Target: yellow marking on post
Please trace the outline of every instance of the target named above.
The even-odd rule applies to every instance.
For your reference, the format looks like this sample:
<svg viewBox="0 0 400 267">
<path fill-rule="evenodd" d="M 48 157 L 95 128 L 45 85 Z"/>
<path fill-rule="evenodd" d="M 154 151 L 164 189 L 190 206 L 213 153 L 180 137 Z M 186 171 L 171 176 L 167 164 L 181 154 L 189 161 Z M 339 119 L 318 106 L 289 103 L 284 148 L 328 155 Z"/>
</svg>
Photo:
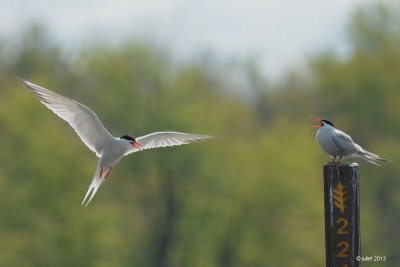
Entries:
<svg viewBox="0 0 400 267">
<path fill-rule="evenodd" d="M 337 234 L 344 235 L 348 234 L 349 233 L 347 228 L 349 223 L 347 219 L 345 218 L 339 218 L 336 223 L 338 224 L 336 225 L 341 225 L 339 224 L 343 223 L 339 228 L 337 231 Z"/>
<path fill-rule="evenodd" d="M 333 190 L 334 195 L 333 197 L 334 201 L 334 205 L 339 209 L 342 214 L 344 213 L 346 207 L 345 202 L 348 198 L 348 196 L 346 196 L 347 191 L 345 191 L 345 186 L 340 183 L 339 182 Z"/>
<path fill-rule="evenodd" d="M 337 244 L 339 245 L 337 245 L 340 250 L 339 249 L 338 257 L 342 258 L 345 257 L 349 257 L 351 256 L 347 253 L 350 247 L 350 246 L 349 242 L 345 241 L 342 241 Z"/>
</svg>

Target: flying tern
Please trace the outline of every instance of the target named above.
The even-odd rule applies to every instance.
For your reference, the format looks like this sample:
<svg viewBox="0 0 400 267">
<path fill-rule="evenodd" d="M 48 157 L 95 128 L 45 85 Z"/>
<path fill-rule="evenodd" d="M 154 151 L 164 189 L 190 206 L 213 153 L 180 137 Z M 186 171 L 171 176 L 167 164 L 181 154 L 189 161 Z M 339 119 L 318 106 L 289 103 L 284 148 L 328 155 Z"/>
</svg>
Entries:
<svg viewBox="0 0 400 267">
<path fill-rule="evenodd" d="M 68 123 L 76 132 L 87 147 L 95 153 L 100 158 L 93 179 L 81 204 L 83 205 L 87 199 L 85 206 L 87 206 L 101 185 L 109 175 L 111 170 L 123 157 L 132 153 L 148 149 L 186 144 L 212 139 L 215 136 L 207 135 L 191 134 L 171 131 L 155 132 L 136 138 L 131 135 L 124 135 L 120 137 L 113 137 L 104 126 L 96 114 L 88 107 L 76 101 L 60 95 L 24 79 L 17 77 L 20 82 L 48 108 Z"/>
<path fill-rule="evenodd" d="M 383 162 L 388 161 L 375 154 L 365 150 L 359 145 L 355 143 L 349 135 L 335 128 L 334 124 L 328 120 L 320 118 L 314 118 L 320 124 L 311 127 L 318 129 L 316 134 L 316 138 L 317 142 L 323 151 L 329 155 L 333 157 L 333 163 L 340 163 L 341 158 L 345 158 L 360 157 L 369 162 L 375 164 L 379 166 L 378 162 Z M 339 157 L 337 162 L 335 162 L 337 156 Z"/>
</svg>

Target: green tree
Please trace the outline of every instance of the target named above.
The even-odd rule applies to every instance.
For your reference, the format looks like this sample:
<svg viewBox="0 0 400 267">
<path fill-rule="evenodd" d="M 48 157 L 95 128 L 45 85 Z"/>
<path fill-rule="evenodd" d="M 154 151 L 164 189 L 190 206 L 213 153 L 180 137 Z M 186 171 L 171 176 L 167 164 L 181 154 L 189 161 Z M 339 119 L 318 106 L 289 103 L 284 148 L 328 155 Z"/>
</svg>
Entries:
<svg viewBox="0 0 400 267">
<path fill-rule="evenodd" d="M 399 29 L 395 9 L 381 6 L 357 10 L 349 27 L 351 52 L 346 58 L 330 53 L 317 54 L 311 61 L 309 71 L 289 73 L 282 83 L 272 84 L 262 75 L 258 66 L 253 61 L 238 67 L 249 77 L 245 87 L 233 92 L 234 74 L 213 58 L 178 65 L 169 57 L 169 52 L 153 44 L 132 41 L 116 46 L 105 43 L 91 45 L 71 57 L 52 41 L 42 26 L 35 25 L 28 29 L 19 42 L 0 44 L 0 134 L 2 138 L 0 178 L 0 232 L 1 266 L 250 266 L 320 266 L 324 264 L 324 228 L 321 165 L 329 159 L 315 145 L 310 115 L 326 116 L 348 132 L 366 148 L 392 159 L 400 157 L 396 144 L 399 140 L 398 100 Z M 95 169 L 97 159 L 82 143 L 70 127 L 42 105 L 14 79 L 13 75 L 21 76 L 87 105 L 93 109 L 113 135 L 118 136 L 128 133 L 139 136 L 152 131 L 171 130 L 218 135 L 219 139 L 212 142 L 137 153 L 121 161 L 88 207 L 83 209 L 80 204 Z M 400 233 L 397 229 L 399 218 L 399 167 L 395 162 L 380 168 L 361 163 L 362 237 L 363 255 L 386 255 L 389 262 L 378 266 L 398 266 L 400 262 L 397 250 Z M 10 57 L 6 52 L 11 46 L 16 50 Z"/>
</svg>

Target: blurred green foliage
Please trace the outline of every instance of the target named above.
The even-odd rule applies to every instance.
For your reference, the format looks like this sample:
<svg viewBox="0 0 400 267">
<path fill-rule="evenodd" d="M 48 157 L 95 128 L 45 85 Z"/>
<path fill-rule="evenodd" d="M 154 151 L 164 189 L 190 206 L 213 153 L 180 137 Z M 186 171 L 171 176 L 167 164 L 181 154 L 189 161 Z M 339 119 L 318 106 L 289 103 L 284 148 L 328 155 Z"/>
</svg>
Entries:
<svg viewBox="0 0 400 267">
<path fill-rule="evenodd" d="M 245 64 L 241 70 L 249 80 L 247 87 L 233 93 L 230 86 L 235 78 L 227 69 L 218 70 L 212 60 L 176 65 L 167 52 L 152 44 L 133 42 L 118 46 L 106 44 L 91 45 L 72 58 L 64 54 L 39 25 L 33 25 L 17 43 L 2 42 L 0 46 L 0 134 L 1 138 L 0 167 L 0 266 L 199 266 L 323 266 L 325 262 L 322 173 L 322 165 L 329 160 L 315 144 L 311 115 L 325 116 L 333 120 L 338 127 L 348 131 L 363 147 L 396 161 L 380 168 L 361 162 L 361 226 L 363 255 L 386 255 L 387 263 L 368 263 L 368 266 L 399 266 L 400 179 L 399 175 L 400 111 L 400 33 L 398 11 L 383 6 L 358 10 L 354 15 L 349 28 L 351 51 L 348 57 L 342 58 L 331 52 L 316 55 L 311 59 L 308 71 L 288 74 L 286 80 L 278 84 L 267 83 L 256 64 Z M 115 137 L 130 133 L 139 136 L 158 129 L 218 135 L 222 138 L 212 142 L 150 151 L 132 155 L 121 161 L 89 206 L 84 209 L 80 204 L 95 169 L 97 158 L 86 148 L 68 125 L 45 108 L 14 79 L 15 74 L 86 104 L 94 110 Z"/>
</svg>

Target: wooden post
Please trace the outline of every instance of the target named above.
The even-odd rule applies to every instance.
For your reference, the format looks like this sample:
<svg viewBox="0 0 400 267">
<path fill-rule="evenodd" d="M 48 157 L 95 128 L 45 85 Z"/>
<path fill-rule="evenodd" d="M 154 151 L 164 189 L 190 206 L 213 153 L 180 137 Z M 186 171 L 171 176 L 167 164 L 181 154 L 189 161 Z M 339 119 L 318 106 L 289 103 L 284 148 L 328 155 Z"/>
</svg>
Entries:
<svg viewBox="0 0 400 267">
<path fill-rule="evenodd" d="M 360 236 L 360 213 L 359 190 L 359 175 L 357 163 L 349 164 L 336 164 L 330 163 L 324 166 L 324 193 L 325 215 L 325 231 L 326 253 L 326 267 L 356 267 L 360 266 Z"/>
</svg>

